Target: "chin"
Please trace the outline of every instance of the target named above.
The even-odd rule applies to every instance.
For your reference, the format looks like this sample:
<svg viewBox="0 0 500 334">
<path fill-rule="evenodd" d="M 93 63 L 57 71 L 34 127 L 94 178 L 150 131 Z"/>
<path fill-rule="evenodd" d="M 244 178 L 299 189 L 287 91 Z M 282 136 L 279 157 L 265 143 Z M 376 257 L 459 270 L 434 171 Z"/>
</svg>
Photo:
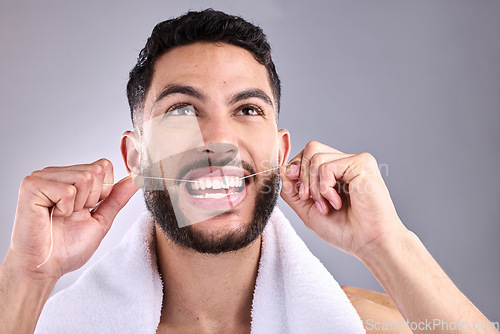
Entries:
<svg viewBox="0 0 500 334">
<path fill-rule="evenodd" d="M 244 198 L 236 206 L 215 212 L 204 218 L 200 213 L 210 211 L 194 207 L 182 197 L 169 196 L 169 192 L 154 190 L 144 190 L 144 194 L 147 207 L 167 238 L 171 239 L 175 244 L 188 249 L 192 249 L 200 253 L 215 254 L 239 250 L 252 243 L 261 235 L 272 212 L 278 196 L 279 186 L 279 175 L 274 175 L 269 179 L 262 182 L 273 191 L 258 192 L 259 187 L 257 182 L 246 183 L 244 187 L 246 192 Z"/>
<path fill-rule="evenodd" d="M 188 190 L 191 184 L 183 184 L 179 187 L 175 189 L 169 188 L 171 195 L 172 204 L 180 229 L 189 226 L 199 226 L 195 229 L 210 230 L 216 230 L 229 229 L 234 231 L 243 228 L 250 223 L 253 217 L 257 195 L 256 184 L 247 179 L 238 188 L 220 189 L 216 190 L 221 194 L 229 193 L 229 195 L 216 198 L 197 198 Z"/>
<path fill-rule="evenodd" d="M 246 215 L 241 214 L 239 209 L 232 209 L 211 218 L 191 225 L 191 228 L 198 231 L 215 232 L 219 232 L 230 231 L 232 232 L 243 231 L 250 225 L 252 220 L 252 216 L 250 213 Z"/>
</svg>

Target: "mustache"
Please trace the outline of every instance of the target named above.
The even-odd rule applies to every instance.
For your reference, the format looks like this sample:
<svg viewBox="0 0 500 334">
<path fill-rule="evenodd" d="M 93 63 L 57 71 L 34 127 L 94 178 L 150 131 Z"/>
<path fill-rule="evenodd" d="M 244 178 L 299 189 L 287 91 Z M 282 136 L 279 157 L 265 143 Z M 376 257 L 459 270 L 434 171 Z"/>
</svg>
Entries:
<svg viewBox="0 0 500 334">
<path fill-rule="evenodd" d="M 164 177 L 182 180 L 187 178 L 185 177 L 190 171 L 201 168 L 218 167 L 226 167 L 230 166 L 240 168 L 246 171 L 250 175 L 254 174 L 257 172 L 255 167 L 249 162 L 241 160 L 238 153 L 238 148 L 234 145 L 227 143 L 210 143 L 205 146 L 191 149 L 166 157 L 163 159 L 155 162 L 149 161 L 142 171 L 142 176 L 151 176 Z M 252 175 L 253 180 L 257 180 L 257 175 Z M 168 175 L 163 175 L 166 171 Z"/>
</svg>

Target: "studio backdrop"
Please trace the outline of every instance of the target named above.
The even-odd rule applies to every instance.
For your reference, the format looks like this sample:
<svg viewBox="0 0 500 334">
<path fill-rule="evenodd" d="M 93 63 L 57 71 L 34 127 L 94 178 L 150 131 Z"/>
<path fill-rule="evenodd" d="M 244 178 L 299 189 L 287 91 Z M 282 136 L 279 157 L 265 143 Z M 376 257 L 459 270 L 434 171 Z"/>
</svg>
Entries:
<svg viewBox="0 0 500 334">
<path fill-rule="evenodd" d="M 156 22 L 190 11 L 211 7 L 241 16 L 263 27 L 273 48 L 273 55 L 283 86 L 280 126 L 291 131 L 293 157 L 311 140 L 316 140 L 347 153 L 371 152 L 376 158 L 400 217 L 407 227 L 417 233 L 431 253 L 461 290 L 493 321 L 500 321 L 500 242 L 500 176 L 500 134 L 500 0 L 353 1 L 140 1 L 49 1 L 37 2 L 2 0 L 0 4 L 0 86 L 1 130 L 0 254 L 3 258 L 9 246 L 19 187 L 23 178 L 35 170 L 48 166 L 89 163 L 103 157 L 113 161 L 116 180 L 126 175 L 119 151 L 120 134 L 132 127 L 125 92 L 128 73 Z M 284 202 L 278 203 L 308 246 L 341 284 L 383 291 L 362 263 L 328 245 L 307 229 Z M 71 284 L 83 270 L 116 245 L 145 206 L 139 192 L 120 213 L 98 251 L 87 265 L 59 280 L 55 292 Z"/>
</svg>

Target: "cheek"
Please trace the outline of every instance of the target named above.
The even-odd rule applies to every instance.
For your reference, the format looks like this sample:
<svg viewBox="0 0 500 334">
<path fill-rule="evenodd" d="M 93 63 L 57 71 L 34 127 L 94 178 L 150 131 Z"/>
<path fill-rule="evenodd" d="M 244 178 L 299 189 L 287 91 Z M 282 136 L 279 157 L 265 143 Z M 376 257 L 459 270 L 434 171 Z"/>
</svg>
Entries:
<svg viewBox="0 0 500 334">
<path fill-rule="evenodd" d="M 143 124 L 143 146 L 152 162 L 157 162 L 170 157 L 179 155 L 194 149 L 205 146 L 201 129 L 198 120 L 194 117 L 175 117 L 165 118 L 163 114 Z"/>
<path fill-rule="evenodd" d="M 278 163 L 279 159 L 278 148 L 278 140 L 276 134 L 269 133 L 265 134 L 263 132 L 260 136 L 256 137 L 253 141 L 249 142 L 249 146 L 258 171 L 269 169 L 275 167 Z"/>
</svg>

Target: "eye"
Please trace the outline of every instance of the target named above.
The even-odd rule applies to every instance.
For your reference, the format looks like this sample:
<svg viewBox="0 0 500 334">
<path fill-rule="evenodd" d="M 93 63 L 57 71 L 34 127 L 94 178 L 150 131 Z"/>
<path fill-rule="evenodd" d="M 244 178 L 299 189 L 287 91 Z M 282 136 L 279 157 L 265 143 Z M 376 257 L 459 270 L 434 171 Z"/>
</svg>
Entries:
<svg viewBox="0 0 500 334">
<path fill-rule="evenodd" d="M 262 110 L 258 107 L 254 106 L 244 106 L 238 110 L 236 114 L 238 115 L 249 116 L 257 116 L 262 115 L 264 114 Z"/>
<path fill-rule="evenodd" d="M 166 112 L 167 117 L 168 116 L 196 116 L 196 111 L 193 105 L 180 105 L 182 106 L 177 105 L 170 108 L 170 110 Z"/>
</svg>

